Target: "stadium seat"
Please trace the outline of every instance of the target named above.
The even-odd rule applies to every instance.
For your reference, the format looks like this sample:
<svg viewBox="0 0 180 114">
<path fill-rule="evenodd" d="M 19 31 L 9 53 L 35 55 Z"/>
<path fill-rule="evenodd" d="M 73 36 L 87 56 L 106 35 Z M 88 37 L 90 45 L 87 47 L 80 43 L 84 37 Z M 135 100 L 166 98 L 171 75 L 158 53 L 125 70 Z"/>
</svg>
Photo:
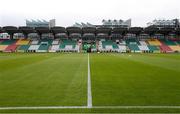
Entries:
<svg viewBox="0 0 180 114">
<path fill-rule="evenodd" d="M 163 45 L 160 46 L 161 51 L 164 52 L 172 52 L 173 50 L 169 47 L 168 46 L 163 44 Z"/>
<path fill-rule="evenodd" d="M 17 40 L 11 40 L 7 39 L 9 40 L 2 40 L 4 41 L 0 42 L 0 45 L 10 45 L 14 44 Z"/>
<path fill-rule="evenodd" d="M 57 39 L 55 40 L 53 40 L 52 45 L 58 45 L 59 44 L 59 40 Z"/>
<path fill-rule="evenodd" d="M 17 47 L 17 45 L 13 44 L 11 45 L 10 45 L 3 51 L 8 52 L 15 52 Z"/>
<path fill-rule="evenodd" d="M 139 41 L 140 45 L 146 45 L 147 47 L 147 45 L 146 41 Z"/>
<path fill-rule="evenodd" d="M 160 40 L 161 43 L 160 48 L 162 52 L 172 52 L 173 50 L 168 45 L 177 45 L 174 42 L 171 42 L 167 40 Z M 169 44 L 167 45 L 167 44 Z"/>
<path fill-rule="evenodd" d="M 119 49 L 118 52 L 126 52 L 127 48 L 125 45 L 119 45 Z"/>
<path fill-rule="evenodd" d="M 140 50 L 137 44 L 128 44 L 128 46 L 132 53 L 133 52 L 140 52 Z"/>
<path fill-rule="evenodd" d="M 76 41 L 74 40 L 70 40 L 64 39 L 66 40 L 62 40 L 60 44 L 59 49 L 61 51 L 66 51 L 64 52 L 69 51 L 74 51 L 72 52 L 76 51 L 79 51 L 79 46 L 78 46 Z"/>
<path fill-rule="evenodd" d="M 150 39 L 152 40 L 148 40 L 148 43 L 151 45 L 160 46 L 161 44 L 161 42 L 159 40 L 155 39 Z"/>
<path fill-rule="evenodd" d="M 97 51 L 96 46 L 96 44 L 92 44 L 91 46 L 91 50 L 92 52 L 96 52 Z"/>
<path fill-rule="evenodd" d="M 30 51 L 35 51 L 35 52 L 39 49 L 40 45 L 29 45 L 31 46 L 27 49 Z"/>
<path fill-rule="evenodd" d="M 176 41 L 178 42 L 176 43 L 180 45 L 180 41 Z"/>
<path fill-rule="evenodd" d="M 142 51 L 149 51 L 149 47 L 148 49 L 147 45 L 138 45 L 139 49 Z"/>
<path fill-rule="evenodd" d="M 160 41 L 166 45 L 171 46 L 175 46 L 177 44 L 173 41 L 169 40 L 162 40 Z"/>
<path fill-rule="evenodd" d="M 158 46 L 150 45 L 148 45 L 149 51 L 151 52 L 160 53 L 160 50 Z"/>
<path fill-rule="evenodd" d="M 117 51 L 119 48 L 117 44 L 111 40 L 106 40 L 108 41 L 103 41 L 99 43 L 102 45 L 102 49 L 100 50 L 107 51 Z"/>
<path fill-rule="evenodd" d="M 168 46 L 174 51 L 175 53 L 175 51 L 180 52 L 180 46 Z"/>
<path fill-rule="evenodd" d="M 37 52 L 47 52 L 49 48 L 49 45 L 47 44 L 41 44 L 39 47 Z"/>
<path fill-rule="evenodd" d="M 138 44 L 139 45 L 140 44 L 139 41 L 134 38 L 130 38 L 132 39 L 128 39 L 124 40 L 126 41 L 126 44 Z"/>
<path fill-rule="evenodd" d="M 9 45 L 0 45 L 0 51 L 4 51 L 8 46 Z"/>
<path fill-rule="evenodd" d="M 25 39 L 19 39 L 16 43 L 16 45 L 28 45 L 30 41 L 31 40 Z"/>
<path fill-rule="evenodd" d="M 49 50 L 49 52 L 55 52 L 59 51 L 59 45 L 52 45 Z"/>
<path fill-rule="evenodd" d="M 36 45 L 40 42 L 38 40 L 32 40 L 31 45 Z"/>
<path fill-rule="evenodd" d="M 20 45 L 17 50 L 17 52 L 27 52 L 30 46 L 31 45 Z"/>
</svg>

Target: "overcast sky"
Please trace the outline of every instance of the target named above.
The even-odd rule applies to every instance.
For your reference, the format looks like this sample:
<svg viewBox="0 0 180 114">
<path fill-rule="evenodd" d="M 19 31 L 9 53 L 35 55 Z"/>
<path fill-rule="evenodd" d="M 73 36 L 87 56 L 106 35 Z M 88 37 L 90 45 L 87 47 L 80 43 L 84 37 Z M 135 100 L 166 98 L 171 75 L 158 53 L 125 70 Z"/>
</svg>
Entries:
<svg viewBox="0 0 180 114">
<path fill-rule="evenodd" d="M 12 25 L 17 26 L 21 26 L 25 25 L 25 19 L 46 19 L 44 20 L 56 19 L 56 25 L 63 26 L 70 26 L 76 22 L 89 22 L 93 24 L 101 24 L 102 19 L 121 19 L 125 20 L 131 18 L 132 20 L 132 26 L 146 26 L 146 23 L 155 19 L 167 19 L 180 18 L 180 0 L 0 0 L 0 26 Z"/>
</svg>

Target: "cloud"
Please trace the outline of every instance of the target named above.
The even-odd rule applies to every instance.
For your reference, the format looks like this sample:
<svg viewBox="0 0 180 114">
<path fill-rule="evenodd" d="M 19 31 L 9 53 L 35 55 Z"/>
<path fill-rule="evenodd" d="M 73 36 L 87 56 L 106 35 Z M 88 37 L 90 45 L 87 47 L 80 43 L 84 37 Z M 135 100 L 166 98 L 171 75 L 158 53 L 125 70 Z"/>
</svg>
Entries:
<svg viewBox="0 0 180 114">
<path fill-rule="evenodd" d="M 14 25 L 18 26 L 25 25 L 25 19 L 44 19 L 48 20 L 54 18 L 56 19 L 57 25 L 64 26 L 69 26 L 76 22 L 89 22 L 95 24 L 101 24 L 101 19 L 127 19 L 132 18 L 132 22 L 133 26 L 146 26 L 147 21 L 151 21 L 156 18 L 168 18 L 166 19 L 180 18 L 180 6 L 179 8 L 180 0 L 0 0 L 1 5 L 0 10 L 0 26 L 10 25 Z"/>
</svg>

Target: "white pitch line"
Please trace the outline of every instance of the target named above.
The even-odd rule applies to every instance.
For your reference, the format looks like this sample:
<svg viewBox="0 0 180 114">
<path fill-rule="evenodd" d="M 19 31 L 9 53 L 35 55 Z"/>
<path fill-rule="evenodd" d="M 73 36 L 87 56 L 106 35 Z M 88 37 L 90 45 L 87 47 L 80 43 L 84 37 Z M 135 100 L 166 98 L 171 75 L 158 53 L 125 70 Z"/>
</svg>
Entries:
<svg viewBox="0 0 180 114">
<path fill-rule="evenodd" d="M 87 96 L 88 94 L 87 98 L 88 96 L 87 102 L 87 106 L 88 108 L 92 108 L 92 98 L 91 85 L 91 79 L 90 70 L 90 66 L 89 53 L 88 54 L 88 82 L 87 89 L 88 87 Z"/>
<path fill-rule="evenodd" d="M 32 106 L 28 107 L 29 106 L 25 107 L 0 107 L 0 110 L 16 110 L 20 109 L 18 110 L 27 109 L 80 109 L 87 108 L 87 106 L 34 106 L 30 107 Z"/>
<path fill-rule="evenodd" d="M 103 108 L 114 109 L 180 109 L 180 106 L 93 106 L 93 108 L 102 108 L 105 109 Z"/>
<path fill-rule="evenodd" d="M 36 106 L 32 107 L 28 107 L 28 106 L 26 107 L 0 107 L 0 110 L 25 110 L 25 109 L 29 110 L 33 109 L 31 110 L 46 109 L 86 109 L 90 107 L 86 106 L 40 106 L 34 107 Z M 90 108 L 99 109 L 180 109 L 180 106 L 93 106 Z"/>
</svg>

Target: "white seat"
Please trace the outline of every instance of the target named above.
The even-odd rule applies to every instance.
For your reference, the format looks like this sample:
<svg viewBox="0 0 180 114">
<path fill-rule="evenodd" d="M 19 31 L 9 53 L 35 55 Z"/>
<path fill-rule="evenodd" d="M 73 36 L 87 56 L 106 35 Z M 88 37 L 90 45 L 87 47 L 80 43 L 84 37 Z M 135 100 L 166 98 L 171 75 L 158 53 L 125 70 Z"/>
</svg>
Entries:
<svg viewBox="0 0 180 114">
<path fill-rule="evenodd" d="M 28 50 L 38 50 L 40 46 L 41 45 L 30 45 L 30 46 Z"/>
<path fill-rule="evenodd" d="M 145 45 L 138 45 L 138 46 L 141 51 L 149 51 L 149 48 Z"/>
<path fill-rule="evenodd" d="M 66 45 L 65 48 L 65 50 L 72 50 L 73 48 L 73 46 L 71 45 Z"/>
<path fill-rule="evenodd" d="M 39 41 L 38 40 L 34 40 L 30 43 L 33 45 L 37 45 Z"/>
<path fill-rule="evenodd" d="M 119 47 L 119 52 L 126 52 L 127 49 L 125 45 L 121 45 L 117 46 Z"/>
<path fill-rule="evenodd" d="M 50 50 L 59 50 L 59 45 L 52 45 L 52 46 Z"/>
<path fill-rule="evenodd" d="M 148 44 L 144 41 L 139 41 L 141 45 L 146 45 Z"/>
<path fill-rule="evenodd" d="M 59 40 L 53 40 L 52 45 L 58 45 L 59 44 Z"/>
<path fill-rule="evenodd" d="M 111 45 L 106 45 L 105 48 L 107 50 L 113 50 L 113 46 Z"/>
</svg>

